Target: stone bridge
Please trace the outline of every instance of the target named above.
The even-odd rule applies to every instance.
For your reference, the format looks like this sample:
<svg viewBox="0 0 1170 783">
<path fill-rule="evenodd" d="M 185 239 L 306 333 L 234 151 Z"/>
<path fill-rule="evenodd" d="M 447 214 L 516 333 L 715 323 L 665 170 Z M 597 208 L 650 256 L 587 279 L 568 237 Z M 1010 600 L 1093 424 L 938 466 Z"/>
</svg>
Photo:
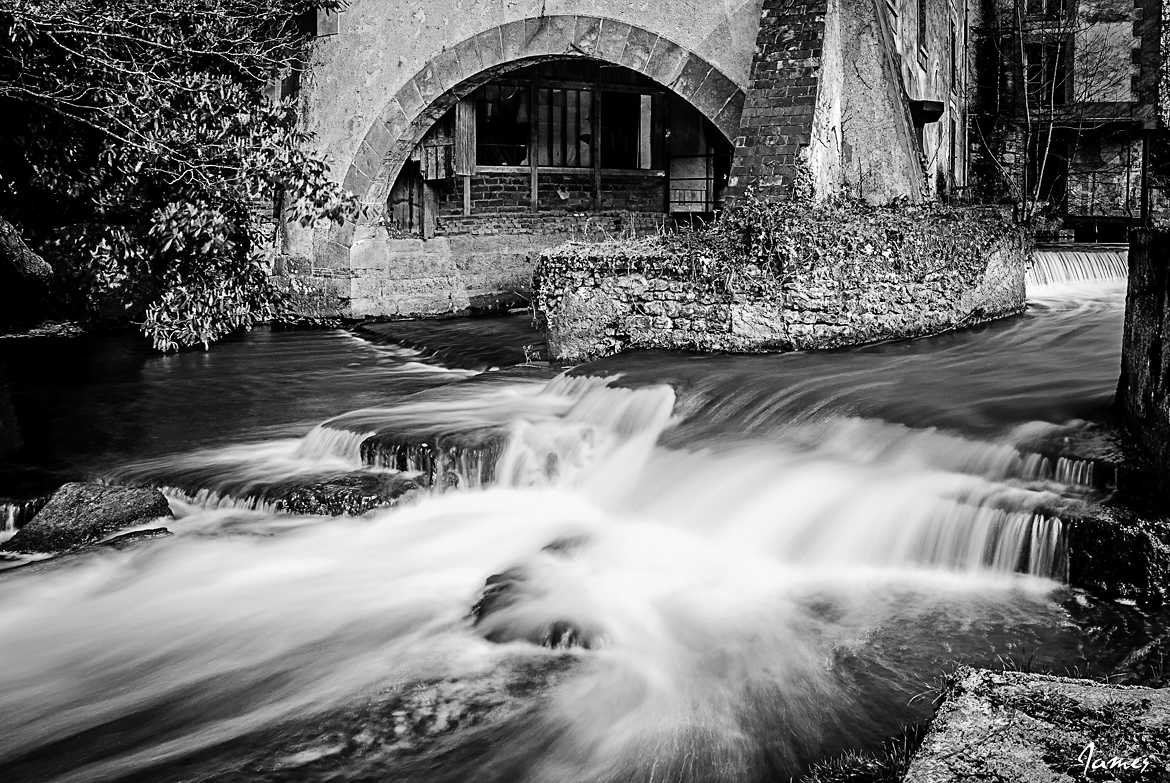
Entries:
<svg viewBox="0 0 1170 783">
<path fill-rule="evenodd" d="M 367 215 L 356 224 L 286 230 L 280 273 L 299 279 L 310 292 L 301 304 L 308 314 L 359 317 L 454 313 L 521 303 L 536 254 L 568 237 L 654 230 L 680 214 L 712 212 L 724 194 L 751 182 L 789 190 L 801 166 L 812 169 L 818 196 L 838 192 L 853 176 L 870 177 L 873 201 L 921 196 L 921 147 L 913 138 L 906 88 L 897 72 L 895 30 L 884 17 L 885 0 L 437 0 L 426 2 L 354 0 L 319 36 L 300 85 L 303 123 L 315 136 L 335 175 L 367 205 Z M 564 113 L 564 121 L 581 125 L 572 140 L 557 118 L 536 123 L 535 112 L 546 111 L 534 65 L 586 61 L 619 75 L 613 87 L 562 82 L 580 105 L 607 90 L 643 91 L 644 160 L 614 166 L 598 158 L 617 159 L 605 146 L 601 102 L 594 102 L 593 120 Z M 526 159 L 514 166 L 450 167 L 460 141 L 447 144 L 434 172 L 425 144 L 458 124 L 457 103 L 481 106 L 484 86 L 512 82 L 521 75 L 533 82 L 531 106 L 519 109 L 533 140 Z M 592 148 L 592 167 L 538 158 L 537 148 L 550 132 L 566 151 L 580 138 Z M 684 122 L 700 125 L 700 154 L 659 153 L 687 133 L 668 124 Z M 843 113 L 871 136 L 848 139 Z M 680 159 L 704 160 L 704 180 Z M 944 14 L 949 0 L 931 0 Z"/>
</svg>

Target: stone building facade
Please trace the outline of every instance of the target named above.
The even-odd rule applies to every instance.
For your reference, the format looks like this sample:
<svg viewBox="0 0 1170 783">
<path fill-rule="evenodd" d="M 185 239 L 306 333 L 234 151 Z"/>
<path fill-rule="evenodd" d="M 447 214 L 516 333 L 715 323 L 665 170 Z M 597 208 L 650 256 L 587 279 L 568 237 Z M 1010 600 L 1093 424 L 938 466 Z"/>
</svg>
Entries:
<svg viewBox="0 0 1170 783">
<path fill-rule="evenodd" d="M 966 69 L 968 0 L 462 0 L 353 0 L 343 13 L 321 20 L 312 58 L 299 82 L 302 115 L 339 180 L 362 198 L 367 213 L 354 224 L 287 229 L 279 272 L 294 280 L 306 312 L 317 315 L 404 317 L 496 309 L 525 302 L 538 253 L 571 237 L 601 238 L 654 232 L 681 220 L 706 219 L 747 186 L 821 199 L 846 193 L 876 203 L 930 200 L 966 183 L 963 97 Z"/>
<path fill-rule="evenodd" d="M 1170 218 L 1167 173 L 1157 164 L 1157 148 L 1167 142 L 1158 115 L 1162 2 L 1158 0 L 997 0 L 986 5 L 975 18 L 973 77 L 971 144 L 972 178 L 980 199 L 1017 201 L 1053 219 L 1053 236 L 1066 240 L 1124 242 L 1130 226 L 1143 220 L 1143 209 L 1154 218 Z M 1150 188 L 1143 189 L 1144 176 L 1149 178 Z"/>
</svg>

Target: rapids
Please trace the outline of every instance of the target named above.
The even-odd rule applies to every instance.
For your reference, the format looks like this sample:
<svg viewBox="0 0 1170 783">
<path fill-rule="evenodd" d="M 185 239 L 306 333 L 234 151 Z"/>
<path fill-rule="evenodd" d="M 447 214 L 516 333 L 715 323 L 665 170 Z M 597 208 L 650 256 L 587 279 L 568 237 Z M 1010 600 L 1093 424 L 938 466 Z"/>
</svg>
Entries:
<svg viewBox="0 0 1170 783">
<path fill-rule="evenodd" d="M 1058 673 L 1091 666 L 1096 653 L 1068 609 L 1086 600 L 1062 586 L 1061 520 L 1047 510 L 1057 498 L 1094 493 L 1088 465 L 1050 462 L 1020 446 L 1036 434 L 1099 411 L 1109 402 L 1117 372 L 1125 280 L 1086 280 L 1079 260 L 1059 282 L 1055 260 L 1032 282 L 1029 312 L 1019 319 L 936 338 L 827 354 L 749 357 L 641 354 L 604 361 L 561 375 L 537 369 L 476 373 L 427 365 L 412 351 L 368 345 L 340 333 L 262 333 L 197 361 L 143 360 L 144 372 L 168 375 L 145 393 L 161 406 L 164 389 L 208 388 L 134 420 L 182 434 L 167 444 L 144 432 L 42 461 L 49 476 L 80 474 L 166 487 L 177 517 L 173 538 L 11 570 L 0 576 L 0 767 L 4 780 L 306 780 L 693 781 L 784 780 L 846 746 L 867 746 L 930 714 L 931 691 L 954 662 L 991 665 L 1020 660 Z M 357 704 L 402 697 L 427 684 L 475 691 L 504 671 L 532 680 L 519 709 L 461 713 L 441 742 L 407 747 L 357 731 L 339 740 L 329 721 Z M 269 502 L 272 486 L 350 472 L 423 474 L 432 488 L 397 507 L 356 518 L 302 518 L 275 513 Z M 522 573 L 515 599 L 475 624 L 469 615 L 489 576 Z M 557 622 L 569 623 L 589 646 L 552 649 L 531 643 Z"/>
</svg>

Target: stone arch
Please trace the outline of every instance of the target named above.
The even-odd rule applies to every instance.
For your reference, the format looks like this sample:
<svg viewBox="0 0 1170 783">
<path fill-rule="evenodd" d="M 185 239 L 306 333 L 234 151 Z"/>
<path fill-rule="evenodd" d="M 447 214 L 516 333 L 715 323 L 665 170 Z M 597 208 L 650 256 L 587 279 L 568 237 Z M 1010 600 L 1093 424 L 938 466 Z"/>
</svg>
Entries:
<svg viewBox="0 0 1170 783">
<path fill-rule="evenodd" d="M 551 15 L 518 20 L 483 31 L 441 52 L 403 85 L 372 124 L 346 174 L 343 185 L 368 205 L 383 205 L 402 166 L 426 133 L 459 99 L 499 74 L 543 60 L 582 57 L 630 68 L 671 90 L 700 111 L 731 142 L 736 137 L 745 97 L 743 89 L 709 61 L 658 34 L 614 19 L 579 15 Z"/>
</svg>

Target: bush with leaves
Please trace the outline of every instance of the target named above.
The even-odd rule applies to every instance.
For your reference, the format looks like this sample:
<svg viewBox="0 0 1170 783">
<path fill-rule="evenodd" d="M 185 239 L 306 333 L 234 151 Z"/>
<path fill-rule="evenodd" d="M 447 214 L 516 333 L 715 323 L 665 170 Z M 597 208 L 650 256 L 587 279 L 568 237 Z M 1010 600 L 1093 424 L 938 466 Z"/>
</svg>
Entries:
<svg viewBox="0 0 1170 783">
<path fill-rule="evenodd" d="M 298 128 L 293 101 L 273 102 L 268 85 L 299 68 L 309 40 L 299 20 L 319 9 L 336 10 L 343 0 L 18 0 L 0 11 L 0 135 L 7 147 L 0 155 L 0 210 L 17 222 L 75 292 L 77 305 L 94 318 L 136 321 L 159 350 L 209 344 L 232 331 L 279 316 L 283 299 L 269 277 L 274 243 L 271 204 L 282 199 L 290 218 L 308 224 L 318 220 L 344 220 L 357 214 L 357 200 L 329 178 L 325 162 L 307 152 L 311 138 Z"/>
</svg>

